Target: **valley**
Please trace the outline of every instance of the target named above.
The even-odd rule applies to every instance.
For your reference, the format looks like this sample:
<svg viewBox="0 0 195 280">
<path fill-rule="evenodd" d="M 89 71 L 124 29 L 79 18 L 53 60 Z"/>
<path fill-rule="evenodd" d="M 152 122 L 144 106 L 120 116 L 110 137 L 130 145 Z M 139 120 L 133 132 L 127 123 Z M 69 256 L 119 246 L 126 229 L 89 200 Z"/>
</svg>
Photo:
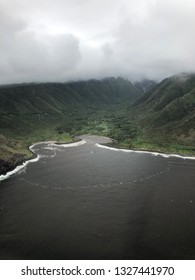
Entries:
<svg viewBox="0 0 195 280">
<path fill-rule="evenodd" d="M 145 92 L 142 87 L 121 78 L 108 78 L 100 81 L 96 80 L 66 83 L 25 84 L 2 86 L 0 88 L 0 168 L 0 173 L 4 173 L 9 170 L 13 169 L 16 165 L 33 156 L 28 147 L 33 143 L 50 140 L 61 142 L 68 142 L 73 141 L 74 137 L 78 135 L 86 134 L 106 136 L 115 140 L 111 145 L 124 148 L 156 151 L 195 155 L 195 75 L 191 74 L 187 75 L 183 75 L 171 77 L 156 85 L 152 83 L 152 88 Z"/>
</svg>

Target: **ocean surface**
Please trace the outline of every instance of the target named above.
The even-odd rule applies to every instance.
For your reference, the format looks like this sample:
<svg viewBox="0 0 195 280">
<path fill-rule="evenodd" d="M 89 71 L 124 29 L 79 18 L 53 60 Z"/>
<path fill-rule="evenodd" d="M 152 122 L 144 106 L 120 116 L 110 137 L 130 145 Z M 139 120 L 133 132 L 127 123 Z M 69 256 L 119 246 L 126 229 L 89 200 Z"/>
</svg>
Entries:
<svg viewBox="0 0 195 280">
<path fill-rule="evenodd" d="M 0 176 L 0 259 L 195 259 L 195 158 L 184 158 L 171 155 L 163 155 L 156 153 L 143 153 L 109 148 L 101 145 L 109 141 L 105 137 L 82 136 L 82 141 L 73 144 L 59 145 L 48 143 L 41 143 L 30 147 L 38 155 L 37 159 L 27 163 L 5 177 Z"/>
</svg>

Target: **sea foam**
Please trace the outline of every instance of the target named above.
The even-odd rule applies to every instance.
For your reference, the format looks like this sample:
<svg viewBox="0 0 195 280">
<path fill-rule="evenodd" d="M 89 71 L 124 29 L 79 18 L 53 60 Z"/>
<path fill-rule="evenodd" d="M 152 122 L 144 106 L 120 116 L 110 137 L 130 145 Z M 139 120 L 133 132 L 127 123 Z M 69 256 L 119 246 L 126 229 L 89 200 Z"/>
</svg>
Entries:
<svg viewBox="0 0 195 280">
<path fill-rule="evenodd" d="M 195 160 L 195 157 L 193 156 L 183 156 L 176 154 L 167 154 L 158 152 L 142 151 L 136 150 L 120 149 L 112 147 L 110 147 L 96 143 L 96 146 L 100 148 L 108 149 L 114 151 L 119 151 L 127 153 L 133 153 L 146 154 L 150 154 L 156 156 L 160 156 L 165 158 L 169 158 L 173 157 L 177 158 L 186 159 Z"/>
<path fill-rule="evenodd" d="M 27 160 L 21 164 L 19 165 L 14 169 L 10 171 L 9 171 L 4 175 L 0 175 L 0 182 L 4 180 L 9 178 L 11 176 L 17 173 L 24 168 L 30 163 L 36 162 L 39 161 L 40 157 L 41 158 L 43 157 L 40 155 L 36 155 L 36 157 L 32 159 L 28 160 Z M 32 145 L 29 148 L 29 150 L 35 154 L 36 154 L 35 151 L 34 147 L 39 143 L 37 143 Z"/>
<path fill-rule="evenodd" d="M 63 147 L 65 148 L 72 147 L 76 147 L 82 145 L 84 145 L 86 142 L 86 140 L 80 140 L 82 141 L 66 144 L 60 144 L 52 143 L 47 146 Z"/>
<path fill-rule="evenodd" d="M 8 178 L 12 175 L 13 175 L 17 173 L 22 169 L 28 165 L 28 164 L 33 162 L 37 162 L 41 157 L 39 154 L 36 158 L 31 159 L 24 162 L 20 165 L 18 165 L 15 169 L 8 172 L 4 175 L 0 175 L 0 181 L 2 181 Z"/>
<path fill-rule="evenodd" d="M 24 162 L 20 165 L 18 165 L 15 169 L 8 172 L 4 175 L 0 175 L 0 181 L 2 181 L 9 178 L 11 176 L 17 173 L 22 169 L 28 165 L 30 163 L 37 162 L 41 158 L 45 156 L 37 155 L 35 158 L 28 160 Z M 82 145 L 86 143 L 86 141 L 85 140 L 81 140 L 81 141 L 73 143 L 65 144 L 53 144 L 55 143 L 48 144 L 48 146 L 52 146 L 63 147 L 67 148 L 70 147 L 74 147 Z M 39 144 L 44 144 L 44 141 L 43 143 L 37 143 L 30 146 L 29 149 L 31 151 L 36 155 L 34 147 Z M 49 143 L 50 142 L 45 142 L 45 143 Z"/>
</svg>

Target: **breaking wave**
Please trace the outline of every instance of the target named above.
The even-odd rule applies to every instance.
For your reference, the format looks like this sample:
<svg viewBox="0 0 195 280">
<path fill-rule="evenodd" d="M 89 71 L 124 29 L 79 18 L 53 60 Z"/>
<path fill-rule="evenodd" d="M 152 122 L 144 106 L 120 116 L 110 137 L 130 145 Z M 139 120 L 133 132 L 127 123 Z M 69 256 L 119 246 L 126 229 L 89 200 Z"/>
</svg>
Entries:
<svg viewBox="0 0 195 280">
<path fill-rule="evenodd" d="M 186 159 L 195 160 L 195 156 L 183 156 L 175 154 L 167 154 L 158 152 L 142 151 L 132 150 L 124 149 L 120 149 L 112 147 L 110 147 L 96 143 L 96 146 L 100 148 L 108 149 L 114 151 L 119 151 L 127 153 L 135 153 L 144 154 L 148 154 L 156 156 L 160 156 L 165 158 L 169 158 L 173 157 L 177 158 Z"/>
<path fill-rule="evenodd" d="M 27 166 L 30 162 L 31 163 L 39 161 L 40 158 L 44 157 L 43 155 L 39 155 L 36 153 L 36 149 L 33 148 L 40 143 L 38 143 L 31 145 L 29 148 L 29 150 L 35 154 L 36 154 L 36 157 L 32 159 L 26 161 L 16 167 L 15 169 L 8 172 L 4 175 L 0 175 L 0 181 L 2 181 L 9 178 L 11 176 L 17 173 Z M 53 146 L 58 147 L 74 147 L 82 145 L 86 143 L 86 141 L 85 140 L 81 140 L 81 141 L 73 143 L 65 144 L 59 144 L 51 143 L 47 145 L 51 147 Z M 55 154 L 50 157 L 54 157 L 56 154 L 55 152 Z M 49 143 L 47 142 L 46 142 L 44 143 Z"/>
<path fill-rule="evenodd" d="M 86 143 L 86 140 L 80 140 L 82 141 L 66 144 L 58 144 L 52 143 L 48 145 L 48 146 L 52 147 L 50 146 L 54 147 L 52 146 L 57 147 L 66 147 L 64 148 L 68 147 L 66 148 L 71 147 L 76 147 L 82 145 Z"/>
<path fill-rule="evenodd" d="M 17 166 L 15 169 L 8 172 L 4 175 L 0 175 L 0 181 L 2 181 L 9 178 L 11 176 L 17 173 L 22 169 L 28 165 L 28 164 L 33 162 L 37 162 L 41 157 L 40 155 L 37 155 L 37 157 L 26 161 L 22 163 L 23 164 Z"/>
</svg>

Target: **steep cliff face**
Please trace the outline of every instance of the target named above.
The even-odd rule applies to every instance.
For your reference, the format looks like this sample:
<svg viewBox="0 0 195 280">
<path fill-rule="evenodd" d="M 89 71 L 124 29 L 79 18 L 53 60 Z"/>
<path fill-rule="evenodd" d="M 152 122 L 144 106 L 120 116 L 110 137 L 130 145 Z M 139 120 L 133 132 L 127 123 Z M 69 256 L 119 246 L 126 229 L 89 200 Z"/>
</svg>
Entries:
<svg viewBox="0 0 195 280">
<path fill-rule="evenodd" d="M 170 109 L 175 109 L 179 110 L 182 107 L 188 109 L 192 111 L 194 108 L 195 83 L 195 75 L 190 75 L 185 74 L 181 75 L 177 75 L 164 80 L 158 84 L 152 89 L 145 94 L 138 98 L 134 104 L 134 106 L 140 106 L 144 107 L 147 112 L 153 111 L 156 112 L 161 112 L 165 109 L 171 107 Z M 186 114 L 190 113 L 186 109 Z M 175 106 L 178 104 L 180 103 L 180 106 Z M 174 120 L 174 115 L 173 118 Z"/>
<path fill-rule="evenodd" d="M 97 80 L 93 80 L 80 82 L 64 83 L 29 84 L 17 85 L 0 87 L 0 114 L 13 114 L 51 113 L 63 113 L 64 110 L 74 108 L 74 106 L 88 106 L 92 105 L 97 107 L 105 104 L 107 105 L 120 103 L 128 101 L 128 102 L 132 102 L 142 94 L 142 93 L 127 80 L 120 78 L 117 79 L 113 78 L 109 78 L 101 81 Z"/>
</svg>

